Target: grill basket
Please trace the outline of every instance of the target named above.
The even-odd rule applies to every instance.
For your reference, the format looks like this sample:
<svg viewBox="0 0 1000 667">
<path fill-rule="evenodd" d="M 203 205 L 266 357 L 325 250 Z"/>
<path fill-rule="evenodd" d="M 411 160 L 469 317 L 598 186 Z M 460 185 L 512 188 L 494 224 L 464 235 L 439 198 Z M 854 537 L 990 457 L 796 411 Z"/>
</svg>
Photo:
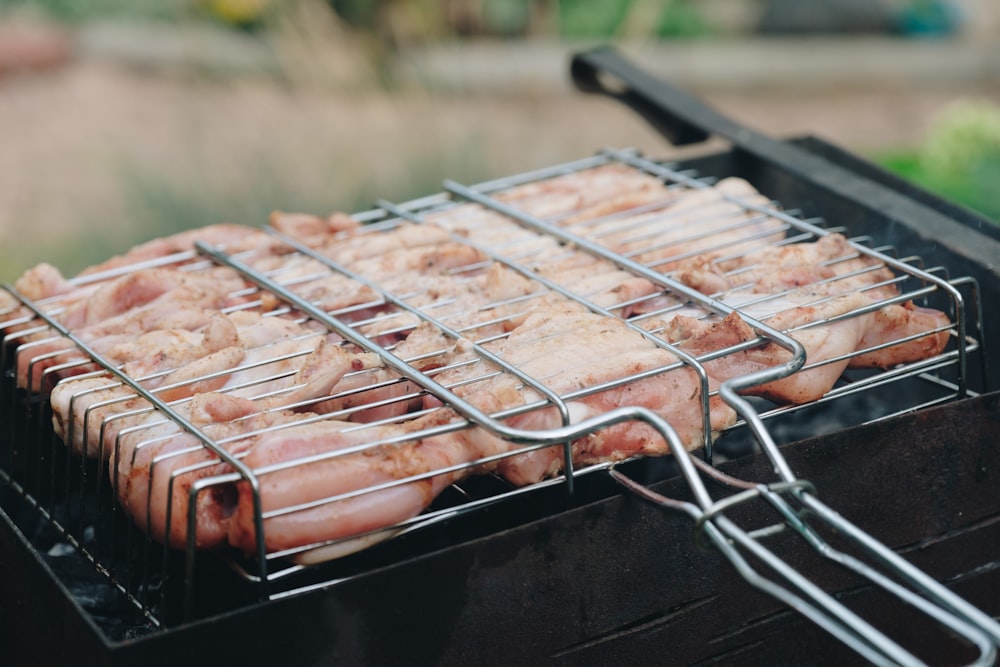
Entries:
<svg viewBox="0 0 1000 667">
<path fill-rule="evenodd" d="M 793 608 L 874 664 L 911 664 L 918 659 L 770 549 L 794 538 L 940 624 L 978 654 L 970 664 L 992 664 L 1000 631 L 995 622 L 827 507 L 809 482 L 797 477 L 777 446 L 782 434 L 822 430 L 812 415 L 830 410 L 855 423 L 877 421 L 978 394 L 970 385 L 989 374 L 980 346 L 985 337 L 977 283 L 857 235 L 827 265 L 833 276 L 775 294 L 753 293 L 753 281 L 721 293 L 706 293 L 677 277 L 677 265 L 710 252 L 720 266 L 800 243 L 814 245 L 852 231 L 783 207 L 750 191 L 728 192 L 715 178 L 624 150 L 606 150 L 592 157 L 474 186 L 445 182 L 444 193 L 400 204 L 381 202 L 353 218 L 365 226 L 342 233 L 362 247 L 432 225 L 461 259 L 448 258 L 441 285 L 377 279 L 378 271 L 362 261 L 340 261 L 305 237 L 295 237 L 279 226 L 264 229 L 259 249 L 196 241 L 193 248 L 75 278 L 73 287 L 89 291 L 161 267 L 210 280 L 222 270 L 241 281 L 223 312 L 287 319 L 298 326 L 286 345 L 262 344 L 240 365 L 155 385 L 166 371 L 136 377 L 61 320 L 73 305 L 57 297 L 35 301 L 8 284 L 13 303 L 1 317 L 5 404 L 15 426 L 6 432 L 3 480 L 55 530 L 55 549 L 65 542 L 91 562 L 125 598 L 138 626 L 153 631 L 219 612 L 204 605 L 203 581 L 222 571 L 234 605 L 291 598 L 351 579 L 395 558 L 393 544 L 445 534 L 453 524 L 484 523 L 495 509 L 536 502 L 573 507 L 609 492 L 607 478 L 644 499 L 691 517 L 699 545 L 718 550 L 746 581 Z M 517 354 L 504 342 L 532 304 L 547 300 L 614 323 L 624 333 L 674 360 L 567 389 L 509 359 Z M 264 509 L 267 480 L 349 456 L 410 447 L 417 441 L 481 432 L 511 445 L 472 460 L 453 460 L 295 505 Z M 266 415 L 293 408 L 314 416 L 290 426 L 338 423 L 369 415 L 338 430 L 351 435 L 346 448 L 252 466 L 233 442 L 288 428 L 275 421 L 220 437 L 193 416 L 188 388 L 232 376 L 243 370 L 246 379 L 221 389 L 259 403 Z M 268 521 L 377 494 L 389 494 L 444 477 L 453 481 L 423 513 L 343 536 L 277 549 L 266 542 Z M 174 525 L 176 508 L 186 509 L 181 542 L 168 548 L 141 535 L 117 503 L 120 481 L 99 459 L 120 468 L 122 442 L 141 452 L 182 431 L 188 446 L 152 456 L 145 471 L 166 478 L 165 527 Z M 929 332 L 820 359 L 808 359 L 799 337 L 865 318 L 886 307 L 910 303 L 936 308 L 947 315 L 947 324 Z M 663 415 L 638 404 L 580 416 L 578 406 L 593 398 L 673 373 L 694 377 L 701 425 L 694 443 Z M 823 395 L 794 405 L 754 395 L 754 389 L 920 340 L 930 333 L 948 337 L 941 353 L 881 370 L 847 370 Z M 583 89 L 610 91 L 662 126 L 661 89 L 610 51 L 598 51 L 574 60 L 574 78 Z M 237 488 L 250 499 L 252 548 L 207 554 L 199 550 L 199 501 Z M 613 428 L 640 425 L 656 433 L 672 455 L 668 463 L 631 456 L 623 461 L 577 464 L 573 444 Z M 748 135 L 671 90 L 668 132 L 678 144 L 702 138 L 706 131 L 732 139 L 740 150 L 764 150 L 780 159 L 789 145 Z M 285 362 L 308 358 L 321 338 L 352 349 L 351 386 L 303 396 Z M 715 322 L 735 314 L 751 328 L 754 337 L 707 352 L 692 352 L 664 333 L 676 315 Z M 577 218 L 580 197 L 595 196 L 608 173 L 663 183 L 654 198 Z M 559 451 L 560 475 L 526 486 L 511 485 L 500 476 L 474 474 L 530 452 Z M 885 295 L 782 330 L 769 324 L 785 312 L 779 300 L 812 288 L 811 300 L 794 302 L 820 311 L 857 290 L 855 279 L 866 279 L 862 292 Z M 492 267 L 523 285 L 519 294 L 470 306 L 447 289 L 465 288 Z M 765 346 L 779 352 L 773 365 L 715 384 L 708 366 Z M 726 475 L 712 465 L 751 450 L 763 452 L 775 477 L 751 482 Z M 474 387 L 503 378 L 532 397 L 521 405 L 490 411 L 474 398 Z M 61 413 L 63 437 L 92 457 L 72 456 L 49 427 L 55 411 L 47 396 L 60 380 L 69 409 Z M 599 276 L 624 274 L 656 289 L 626 296 L 602 286 Z M 688 498 L 671 499 L 647 487 L 675 472 L 686 482 Z M 719 434 L 712 417 L 719 404 L 731 407 L 738 417 Z M 583 271 L 553 274 L 545 266 L 564 260 L 582 263 Z M 743 525 L 745 506 L 766 507 L 766 520 Z M 727 274 L 730 285 L 762 268 L 750 262 Z M 440 345 L 407 351 L 415 330 Z M 335 291 L 357 295 L 332 307 L 323 298 Z M 544 429 L 518 426 L 533 415 L 547 415 Z M 566 194 L 553 209 L 535 190 Z M 171 465 L 194 450 L 203 454 L 194 462 Z M 144 512 L 147 525 L 159 507 L 149 502 Z M 560 190 L 581 177 L 586 184 L 571 192 Z M 603 89 L 608 73 L 620 81 Z"/>
</svg>

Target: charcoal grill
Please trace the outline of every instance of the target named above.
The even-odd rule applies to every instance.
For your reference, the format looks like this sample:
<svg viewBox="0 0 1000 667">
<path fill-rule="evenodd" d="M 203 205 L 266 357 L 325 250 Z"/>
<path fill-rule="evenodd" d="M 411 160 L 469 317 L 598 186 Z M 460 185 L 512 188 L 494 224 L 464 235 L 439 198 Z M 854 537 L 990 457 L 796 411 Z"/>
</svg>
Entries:
<svg viewBox="0 0 1000 667">
<path fill-rule="evenodd" d="M 699 482 L 698 462 L 673 441 L 676 457 L 579 468 L 555 480 L 514 490 L 488 478 L 472 478 L 447 491 L 429 511 L 396 526 L 397 536 L 364 551 L 325 563 L 305 565 L 317 545 L 270 554 L 260 539 L 250 557 L 168 549 L 142 538 L 116 508 L 102 466 L 68 454 L 48 429 L 49 406 L 29 388 L 81 360 L 47 363 L 66 349 L 81 349 L 119 384 L 131 382 L 58 322 L 51 305 L 18 298 L 32 311 L 25 322 L 66 345 L 37 358 L 37 372 L 20 391 L 9 372 L 2 398 L 5 412 L 2 556 L 7 573 L 1 602 L 14 656 L 101 665 L 272 658 L 305 662 L 410 662 L 416 654 L 433 663 L 633 660 L 660 663 L 666 654 L 685 661 L 843 663 L 859 659 L 848 649 L 739 580 L 726 562 L 736 531 L 723 538 L 718 526 L 734 518 L 762 544 L 777 546 L 793 572 L 806 572 L 835 598 L 778 595 L 872 661 L 882 649 L 836 607 L 840 599 L 925 659 L 967 664 L 978 650 L 900 604 L 854 572 L 828 568 L 787 530 L 775 534 L 769 501 L 794 525 L 802 512 L 825 514 L 804 480 L 815 484 L 820 498 L 972 602 L 944 600 L 989 630 L 997 599 L 996 395 L 986 391 L 997 381 L 983 343 L 996 338 L 1000 324 L 978 305 L 997 303 L 1000 234 L 974 215 L 916 189 L 815 138 L 778 142 L 749 131 L 629 65 L 612 51 L 596 51 L 574 58 L 573 78 L 582 89 L 612 94 L 634 107 L 679 145 L 716 135 L 732 142 L 731 150 L 670 164 L 621 150 L 475 186 L 446 182 L 444 194 L 396 205 L 386 202 L 357 216 L 373 235 L 406 221 L 419 222 L 471 202 L 513 221 L 524 243 L 556 241 L 658 282 L 705 309 L 726 312 L 730 306 L 663 278 L 654 266 L 615 255 L 597 241 L 505 204 L 499 197 L 517 187 L 611 163 L 653 175 L 680 189 L 697 190 L 724 176 L 740 176 L 781 205 L 735 201 L 747 219 L 769 219 L 808 241 L 844 229 L 856 253 L 890 266 L 899 277 L 901 299 L 917 299 L 949 312 L 949 349 L 936 357 L 885 372 L 850 372 L 824 399 L 794 408 L 727 396 L 741 407 L 742 420 L 714 445 L 706 433 L 702 453 L 734 478 L 778 483 L 733 491 L 722 476 Z M 300 282 L 254 269 L 253 258 L 203 244 L 196 251 L 164 259 L 195 272 L 222 264 L 246 277 L 253 293 L 267 293 L 357 345 L 379 352 L 381 345 L 359 332 L 370 320 L 331 315 L 295 293 Z M 538 433 L 522 433 L 465 402 L 431 376 L 402 363 L 395 370 L 428 392 L 459 408 L 461 416 L 530 447 L 561 446 L 580 428 L 598 428 L 599 422 Z M 326 261 L 305 243 L 278 235 L 288 255 L 321 262 L 317 270 L 366 284 L 366 277 Z M 410 312 L 407 297 L 383 291 L 379 303 L 450 330 L 429 308 Z M 539 290 L 582 301 L 602 313 L 608 309 L 528 271 Z M 816 533 L 837 547 L 855 548 L 835 514 L 833 528 Z M 10 332 L 3 342 L 6 371 L 27 354 Z M 673 430 L 642 411 L 625 409 L 613 419 L 647 419 L 672 438 Z M 168 416 L 176 408 L 137 385 L 129 387 Z M 486 255 L 518 269 L 520 259 L 486 243 Z M 792 349 L 795 342 L 758 321 L 756 331 Z M 730 499 L 707 511 L 697 506 L 706 494 Z M 773 577 L 773 566 L 750 555 L 753 565 Z M 905 563 L 895 563 L 890 573 L 908 575 Z M 462 242 L 478 242 L 467 230 Z"/>
</svg>

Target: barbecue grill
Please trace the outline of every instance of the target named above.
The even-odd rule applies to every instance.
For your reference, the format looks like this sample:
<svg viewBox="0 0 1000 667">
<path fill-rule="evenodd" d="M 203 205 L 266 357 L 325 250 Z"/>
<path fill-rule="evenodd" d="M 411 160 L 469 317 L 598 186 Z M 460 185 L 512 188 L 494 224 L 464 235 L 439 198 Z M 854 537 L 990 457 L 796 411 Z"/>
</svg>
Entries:
<svg viewBox="0 0 1000 667">
<path fill-rule="evenodd" d="M 744 389 L 810 368 L 794 338 L 745 313 L 759 339 L 715 353 L 717 359 L 768 341 L 788 351 L 787 362 L 710 391 L 702 373 L 702 440 L 692 456 L 669 421 L 634 405 L 571 424 L 570 405 L 596 389 L 561 395 L 491 350 L 492 337 L 453 327 L 455 303 L 383 285 L 277 230 L 268 231 L 284 262 L 264 271 L 253 254 L 207 244 L 154 261 L 195 275 L 227 266 L 250 285 L 236 309 L 289 313 L 384 359 L 403 391 L 386 403 L 433 397 L 457 414 L 431 435 L 484 429 L 517 446 L 501 458 L 528 451 L 560 450 L 564 474 L 526 487 L 513 487 L 492 475 L 459 476 L 426 511 L 363 535 L 329 539 L 276 550 L 265 544 L 266 521 L 301 508 L 264 511 L 253 483 L 316 460 L 252 471 L 172 402 L 130 377 L 59 321 L 59 299 L 35 302 L 7 285 L 18 306 L 4 315 L 2 497 L 3 624 L 15 658 L 107 665 L 248 659 L 393 663 L 541 662 L 572 664 L 626 659 L 659 664 L 668 655 L 680 662 L 845 664 L 853 661 L 989 663 L 997 657 L 998 570 L 997 415 L 996 374 L 985 344 L 1000 335 L 1000 322 L 981 306 L 999 302 L 1000 232 L 974 214 L 927 194 L 816 138 L 777 141 L 751 132 L 629 64 L 612 51 L 599 50 L 574 57 L 571 75 L 582 90 L 612 95 L 633 107 L 678 146 L 716 136 L 730 141 L 731 149 L 672 164 L 621 149 L 469 187 L 449 180 L 443 193 L 400 204 L 385 202 L 354 216 L 373 237 L 407 224 L 465 220 L 450 238 L 527 279 L 535 296 L 569 299 L 587 311 L 624 320 L 630 330 L 666 347 L 648 316 L 623 317 L 626 308 L 642 310 L 642 300 L 604 305 L 532 268 L 532 252 L 579 252 L 654 283 L 678 300 L 664 307 L 724 316 L 738 306 L 673 281 L 662 260 L 646 261 L 647 245 L 626 256 L 608 247 L 594 223 L 562 224 L 519 207 L 510 192 L 608 166 L 661 179 L 672 193 L 698 192 L 729 176 L 744 178 L 771 201 L 726 196 L 726 229 L 745 230 L 728 252 L 772 244 L 774 229 L 785 231 L 784 241 L 810 241 L 844 232 L 853 256 L 893 270 L 894 302 L 914 301 L 946 312 L 948 345 L 940 354 L 884 370 L 850 370 L 820 399 L 792 406 L 741 396 Z M 155 413 L 187 430 L 226 467 L 191 484 L 192 500 L 239 483 L 255 502 L 253 549 L 205 553 L 196 549 L 197 517 L 190 511 L 182 543 L 171 549 L 145 537 L 114 501 L 116 481 L 101 462 L 72 454 L 52 432 L 46 390 L 61 373 L 80 370 L 100 379 L 142 403 L 132 411 Z M 489 364 L 491 376 L 508 374 L 540 396 L 519 413 L 555 408 L 563 425 L 536 432 L 510 426 L 519 412 L 484 414 L 437 366 L 394 355 L 394 335 L 420 325 L 464 346 L 457 365 Z M 575 466 L 569 443 L 585 434 L 634 421 L 651 426 L 667 441 L 674 456 Z M 332 312 L 304 296 L 306 286 L 333 277 L 370 290 L 376 299 Z M 714 442 L 709 417 L 712 396 L 735 406 L 740 419 Z M 104 439 L 88 440 L 89 427 L 111 428 L 98 403 L 79 416 L 83 450 L 97 450 Z M 79 279 L 97 285 L 140 268 L 129 265 Z M 322 499 L 327 504 L 399 486 L 411 479 Z M 679 368 L 700 369 L 706 361 L 672 346 Z M 417 474 L 421 480 L 467 468 L 464 464 Z M 345 402 L 338 415 L 379 407 Z M 205 465 L 189 465 L 170 475 L 179 481 Z M 55 347 L 22 342 L 28 329 Z M 397 445 L 372 431 L 366 446 Z M 517 299 L 488 306 L 516 312 Z M 453 271 L 459 277 L 482 266 L 461 265 Z M 851 310 L 819 325 L 865 314 Z M 615 380 L 621 387 L 642 379 L 633 375 Z"/>
</svg>

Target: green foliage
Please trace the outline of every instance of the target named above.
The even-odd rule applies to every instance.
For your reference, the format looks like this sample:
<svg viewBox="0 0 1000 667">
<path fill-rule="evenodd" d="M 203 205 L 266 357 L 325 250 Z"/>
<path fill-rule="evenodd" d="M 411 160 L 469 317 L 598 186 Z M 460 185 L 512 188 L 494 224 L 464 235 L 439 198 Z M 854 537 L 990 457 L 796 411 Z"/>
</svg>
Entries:
<svg viewBox="0 0 1000 667">
<path fill-rule="evenodd" d="M 630 4 L 629 0 L 561 0 L 558 4 L 560 32 L 562 36 L 580 38 L 605 38 L 614 34 L 626 16 Z"/>
<path fill-rule="evenodd" d="M 551 33 L 555 36 L 577 39 L 612 39 L 628 24 L 630 33 L 652 38 L 684 38 L 705 36 L 713 31 L 695 0 L 452 0 L 450 4 L 431 0 L 306 0 L 329 6 L 347 24 L 389 42 L 400 31 L 430 39 L 471 34 L 501 36 Z M 41 12 L 60 22 L 79 23 L 97 19 L 134 19 L 164 21 L 200 20 L 219 21 L 241 27 L 261 28 L 267 16 L 289 10 L 295 4 L 290 0 L 0 0 L 0 16 L 6 11 L 24 9 Z"/>
<path fill-rule="evenodd" d="M 879 156 L 877 160 L 886 168 L 923 187 L 971 208 L 995 220 L 1000 220 L 1000 108 L 987 102 L 967 100 L 957 103 L 942 112 L 933 122 L 924 141 L 916 150 Z"/>
<path fill-rule="evenodd" d="M 486 27 L 492 32 L 499 35 L 517 35 L 524 32 L 530 22 L 530 11 L 527 0 L 484 0 L 483 9 L 483 20 Z"/>
<path fill-rule="evenodd" d="M 193 12 L 195 3 L 190 0 L 0 0 L 0 12 L 24 10 L 40 11 L 54 19 L 62 22 L 75 23 L 104 18 L 137 18 L 155 20 L 177 21 L 190 16 Z"/>
<path fill-rule="evenodd" d="M 699 10 L 694 2 L 674 0 L 668 3 L 666 7 L 662 12 L 656 28 L 656 36 L 663 38 L 690 38 L 703 37 L 712 33 L 711 27 Z"/>
<path fill-rule="evenodd" d="M 985 164 L 1000 160 L 1000 110 L 994 105 L 985 101 L 965 100 L 951 106 L 935 119 L 921 152 L 921 159 L 928 168 L 932 167 L 947 175 L 960 176 Z"/>
</svg>

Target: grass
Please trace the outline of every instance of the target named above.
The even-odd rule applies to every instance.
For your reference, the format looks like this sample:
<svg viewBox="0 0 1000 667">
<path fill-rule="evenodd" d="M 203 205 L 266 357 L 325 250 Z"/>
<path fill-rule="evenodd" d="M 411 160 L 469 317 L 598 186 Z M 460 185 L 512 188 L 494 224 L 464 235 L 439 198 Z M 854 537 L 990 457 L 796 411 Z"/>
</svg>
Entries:
<svg viewBox="0 0 1000 667">
<path fill-rule="evenodd" d="M 178 21 L 190 18 L 195 12 L 195 4 L 186 0 L 0 0 L 0 11 L 17 11 L 41 12 L 60 22 L 77 23 L 109 17 L 165 21 Z"/>
<path fill-rule="evenodd" d="M 964 205 L 995 221 L 1000 221 L 1000 192 L 996 186 L 1000 181 L 1000 107 L 988 102 L 966 98 L 943 110 L 934 120 L 923 141 L 914 149 L 888 153 L 875 157 L 876 161 L 891 171 L 935 193 Z"/>
<path fill-rule="evenodd" d="M 932 166 L 928 166 L 918 151 L 901 151 L 875 156 L 875 161 L 888 170 L 913 183 L 945 198 L 965 206 L 1000 224 L 1000 192 L 996 186 L 1000 181 L 1000 160 L 991 160 L 980 163 L 958 174 L 944 173 Z"/>
</svg>

